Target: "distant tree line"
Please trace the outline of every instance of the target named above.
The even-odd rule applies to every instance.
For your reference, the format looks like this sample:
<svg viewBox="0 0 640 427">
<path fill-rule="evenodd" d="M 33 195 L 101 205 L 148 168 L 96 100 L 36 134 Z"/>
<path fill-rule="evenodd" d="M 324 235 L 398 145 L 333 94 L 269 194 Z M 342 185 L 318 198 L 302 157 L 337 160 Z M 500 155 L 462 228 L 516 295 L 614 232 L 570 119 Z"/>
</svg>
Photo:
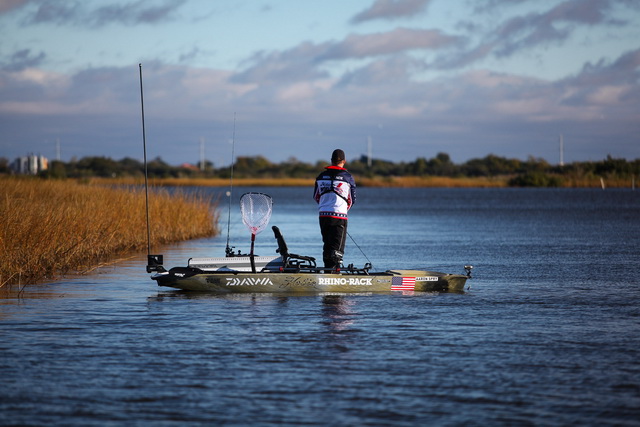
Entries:
<svg viewBox="0 0 640 427">
<path fill-rule="evenodd" d="M 394 162 L 377 159 L 369 159 L 365 156 L 349 162 L 347 167 L 355 176 L 374 177 L 417 176 L 424 177 L 431 176 L 461 178 L 466 177 L 508 177 L 510 186 L 527 186 L 546 187 L 561 186 L 567 180 L 582 180 L 598 178 L 618 180 L 629 180 L 640 175 L 640 159 L 630 161 L 608 157 L 602 161 L 588 162 L 576 162 L 564 165 L 551 165 L 543 159 L 530 157 L 526 160 L 510 159 L 491 154 L 481 158 L 475 158 L 461 164 L 454 164 L 447 153 L 439 153 L 431 159 L 420 157 L 411 162 Z M 48 170 L 39 173 L 42 178 L 134 177 L 144 177 L 144 164 L 138 160 L 127 158 L 118 161 L 104 157 L 86 157 L 79 160 L 73 160 L 69 162 L 51 161 Z M 325 165 L 326 161 L 319 161 L 314 164 L 307 163 L 291 158 L 281 163 L 273 163 L 263 156 L 237 157 L 233 167 L 234 178 L 314 178 Z M 230 178 L 231 166 L 216 168 L 209 160 L 198 166 L 186 164 L 178 166 L 168 164 L 158 157 L 147 163 L 148 177 L 153 178 Z M 7 159 L 0 158 L 0 174 L 10 174 Z"/>
</svg>

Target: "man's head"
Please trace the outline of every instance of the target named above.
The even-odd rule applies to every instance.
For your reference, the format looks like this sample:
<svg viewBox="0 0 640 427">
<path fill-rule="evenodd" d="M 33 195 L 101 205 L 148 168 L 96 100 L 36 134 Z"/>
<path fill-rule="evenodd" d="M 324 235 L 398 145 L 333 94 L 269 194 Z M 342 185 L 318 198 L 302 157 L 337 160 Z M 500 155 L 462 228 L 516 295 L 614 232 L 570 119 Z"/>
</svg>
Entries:
<svg viewBox="0 0 640 427">
<path fill-rule="evenodd" d="M 345 155 L 343 150 L 339 149 L 335 149 L 332 154 L 331 161 L 332 165 L 338 165 L 341 163 L 345 162 Z"/>
</svg>

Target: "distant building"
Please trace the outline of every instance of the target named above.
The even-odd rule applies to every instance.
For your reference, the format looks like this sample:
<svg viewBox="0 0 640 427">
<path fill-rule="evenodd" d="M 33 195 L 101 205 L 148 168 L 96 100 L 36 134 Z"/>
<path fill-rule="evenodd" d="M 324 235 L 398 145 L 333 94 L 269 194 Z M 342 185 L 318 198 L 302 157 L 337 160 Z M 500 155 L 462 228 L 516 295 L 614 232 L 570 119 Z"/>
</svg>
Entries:
<svg viewBox="0 0 640 427">
<path fill-rule="evenodd" d="M 19 174 L 24 174 L 35 175 L 40 172 L 48 169 L 48 160 L 45 156 L 29 154 L 30 155 L 17 158 L 11 163 L 9 167 L 14 173 Z"/>
<path fill-rule="evenodd" d="M 180 165 L 180 168 L 192 170 L 197 171 L 200 169 L 198 167 L 192 164 L 186 163 L 184 163 Z"/>
</svg>

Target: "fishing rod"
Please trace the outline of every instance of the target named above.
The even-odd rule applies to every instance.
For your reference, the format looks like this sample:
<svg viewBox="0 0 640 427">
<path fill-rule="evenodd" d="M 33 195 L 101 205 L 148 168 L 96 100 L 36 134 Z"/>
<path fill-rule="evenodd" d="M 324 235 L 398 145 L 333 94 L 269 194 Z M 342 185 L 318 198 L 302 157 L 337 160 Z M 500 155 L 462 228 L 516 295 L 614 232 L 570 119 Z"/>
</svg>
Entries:
<svg viewBox="0 0 640 427">
<path fill-rule="evenodd" d="M 147 225 L 147 264 L 146 269 L 148 273 L 155 271 L 164 271 L 163 264 L 163 255 L 151 255 L 151 246 L 149 212 L 148 172 L 147 161 L 146 140 L 144 106 L 143 85 L 142 65 L 140 62 L 139 67 L 140 95 L 141 103 L 142 130 L 143 144 L 144 175 L 145 189 L 146 227 Z"/>
<path fill-rule="evenodd" d="M 151 255 L 150 254 L 150 232 L 149 213 L 148 180 L 147 155 L 146 150 L 146 143 L 145 122 L 144 107 L 143 84 L 142 69 L 142 65 L 140 62 L 139 67 L 140 93 L 141 105 L 142 130 L 143 144 L 144 175 L 145 183 L 145 200 L 146 214 L 147 236 L 147 256 Z"/>
<path fill-rule="evenodd" d="M 227 256 L 233 256 L 233 251 L 230 245 L 230 229 L 231 207 L 232 200 L 233 182 L 234 161 L 235 151 L 235 141 L 236 119 L 236 113 L 234 112 L 233 132 L 232 137 L 232 154 L 231 158 L 230 179 L 230 188 L 228 196 L 229 196 L 228 211 L 227 239 L 225 252 Z"/>
</svg>

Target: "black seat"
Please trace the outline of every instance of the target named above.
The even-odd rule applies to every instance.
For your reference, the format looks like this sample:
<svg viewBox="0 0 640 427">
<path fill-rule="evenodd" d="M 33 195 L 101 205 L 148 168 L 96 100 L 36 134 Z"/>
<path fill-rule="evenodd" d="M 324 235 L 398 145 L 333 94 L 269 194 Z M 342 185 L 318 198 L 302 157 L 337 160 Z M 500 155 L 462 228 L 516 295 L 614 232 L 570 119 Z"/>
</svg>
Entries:
<svg viewBox="0 0 640 427">
<path fill-rule="evenodd" d="M 289 265 L 289 260 L 296 260 L 307 261 L 315 265 L 315 258 L 313 257 L 303 256 L 289 253 L 288 248 L 282 234 L 277 226 L 271 226 L 278 244 L 278 248 L 276 252 L 280 254 L 283 259 L 283 261 L 285 268 Z"/>
<path fill-rule="evenodd" d="M 283 258 L 284 259 L 289 257 L 288 250 L 286 243 L 278 227 L 276 226 L 272 226 L 272 229 L 276 238 L 278 246 L 278 249 L 275 251 L 280 254 Z"/>
</svg>

